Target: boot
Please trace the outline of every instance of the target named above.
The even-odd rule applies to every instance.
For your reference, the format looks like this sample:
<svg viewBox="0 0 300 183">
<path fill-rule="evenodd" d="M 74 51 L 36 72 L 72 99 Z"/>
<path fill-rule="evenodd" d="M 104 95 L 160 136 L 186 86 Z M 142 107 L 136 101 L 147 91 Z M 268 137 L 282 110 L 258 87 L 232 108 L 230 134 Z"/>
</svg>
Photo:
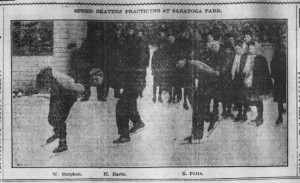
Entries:
<svg viewBox="0 0 300 183">
<path fill-rule="evenodd" d="M 241 117 L 241 121 L 244 122 L 248 120 L 247 116 L 247 112 L 245 111 Z"/>
<path fill-rule="evenodd" d="M 159 96 L 158 101 L 161 103 L 163 103 L 163 101 L 161 97 L 162 96 Z"/>
<path fill-rule="evenodd" d="M 84 97 L 79 101 L 84 102 L 85 102 L 89 100 L 89 97 Z"/>
<path fill-rule="evenodd" d="M 53 150 L 53 153 L 58 153 L 68 150 L 66 139 L 61 140 L 59 142 L 59 146 Z"/>
<path fill-rule="evenodd" d="M 107 101 L 107 97 L 103 96 L 99 97 L 98 96 L 98 101 L 106 102 Z"/>
<path fill-rule="evenodd" d="M 231 114 L 232 116 L 231 112 L 229 112 L 225 110 L 223 110 L 223 113 L 222 111 L 221 116 L 224 118 L 222 119 L 227 119 Z"/>
<path fill-rule="evenodd" d="M 193 134 L 189 136 L 184 138 L 184 141 L 188 142 L 186 143 L 195 144 L 200 143 L 200 141 L 203 137 L 203 130 L 200 130 L 198 134 L 196 135 Z"/>
<path fill-rule="evenodd" d="M 130 139 L 129 135 L 122 135 L 117 139 L 112 142 L 115 144 L 125 143 L 130 141 Z"/>
<path fill-rule="evenodd" d="M 263 124 L 263 118 L 262 114 L 258 114 L 258 118 L 256 122 L 256 125 L 257 127 Z"/>
<path fill-rule="evenodd" d="M 234 116 L 231 111 L 230 108 L 227 110 L 227 114 L 229 118 L 230 117 L 232 119 L 234 119 Z"/>
<path fill-rule="evenodd" d="M 139 97 L 140 95 L 140 98 L 143 98 L 143 93 L 140 93 Z"/>
<path fill-rule="evenodd" d="M 242 114 L 240 113 L 238 113 L 237 117 L 234 118 L 234 122 L 238 122 L 242 120 Z"/>
<path fill-rule="evenodd" d="M 129 130 L 129 133 L 136 133 L 140 131 L 144 128 L 145 124 L 141 121 L 140 120 L 137 124 L 133 124 L 135 125 Z"/>
<path fill-rule="evenodd" d="M 46 142 L 47 142 L 47 144 L 54 142 L 55 140 L 59 138 L 59 135 L 56 133 L 54 134 L 50 137 L 48 138 Z"/>
<path fill-rule="evenodd" d="M 190 109 L 189 108 L 187 104 L 187 101 L 184 101 L 183 108 L 186 110 Z"/>
<path fill-rule="evenodd" d="M 153 97 L 152 101 L 154 102 L 152 103 L 156 103 L 156 97 Z"/>
<path fill-rule="evenodd" d="M 281 117 L 279 116 L 275 123 L 277 125 L 278 125 L 283 123 L 283 119 L 281 115 Z"/>
<path fill-rule="evenodd" d="M 210 122 L 210 126 L 209 124 L 208 131 L 209 131 L 213 129 L 215 124 L 219 119 L 220 118 L 216 115 L 215 114 L 213 118 Z"/>
<path fill-rule="evenodd" d="M 251 120 L 251 122 L 255 123 L 259 120 L 258 115 L 255 119 Z"/>
<path fill-rule="evenodd" d="M 114 98 L 120 98 L 121 94 L 120 95 L 120 90 L 116 89 L 114 91 Z"/>
</svg>

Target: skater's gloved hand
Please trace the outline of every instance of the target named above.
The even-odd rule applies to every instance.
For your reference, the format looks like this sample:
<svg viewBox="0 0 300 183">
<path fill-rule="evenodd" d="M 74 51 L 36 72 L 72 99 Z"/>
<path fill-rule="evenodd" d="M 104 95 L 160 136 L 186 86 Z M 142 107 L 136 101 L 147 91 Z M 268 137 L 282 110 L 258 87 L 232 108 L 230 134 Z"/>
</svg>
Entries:
<svg viewBox="0 0 300 183">
<path fill-rule="evenodd" d="M 78 85 L 76 87 L 76 91 L 80 94 L 81 94 L 85 91 L 85 87 L 81 84 L 79 83 L 75 84 Z"/>
<path fill-rule="evenodd" d="M 122 94 L 124 90 L 125 89 L 120 89 L 120 94 Z"/>
</svg>

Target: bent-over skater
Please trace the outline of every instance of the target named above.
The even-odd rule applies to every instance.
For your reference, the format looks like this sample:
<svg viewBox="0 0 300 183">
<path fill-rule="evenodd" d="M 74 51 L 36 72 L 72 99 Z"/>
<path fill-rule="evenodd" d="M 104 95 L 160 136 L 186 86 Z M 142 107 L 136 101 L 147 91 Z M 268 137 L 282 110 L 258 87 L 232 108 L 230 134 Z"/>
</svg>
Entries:
<svg viewBox="0 0 300 183">
<path fill-rule="evenodd" d="M 49 67 L 46 68 L 41 70 L 39 74 L 37 75 L 36 84 L 39 91 L 45 90 L 48 91 L 50 90 L 50 103 L 48 119 L 50 125 L 53 126 L 53 130 L 54 134 L 47 139 L 47 143 L 53 142 L 57 139 L 59 139 L 59 146 L 54 149 L 53 153 L 59 153 L 68 150 L 66 139 L 67 132 L 66 131 L 66 120 L 73 105 L 77 100 L 77 96 L 85 91 L 83 84 L 75 83 L 72 78 Z M 99 74 L 99 72 L 93 72 L 92 83 L 94 83 L 97 79 L 96 74 Z M 98 79 L 101 85 L 103 79 Z"/>
<path fill-rule="evenodd" d="M 212 96 L 214 91 L 215 91 L 218 79 L 219 72 L 212 69 L 208 66 L 202 62 L 194 60 L 187 61 L 186 59 L 178 62 L 177 66 L 180 68 L 189 68 L 191 73 L 193 73 L 193 77 L 198 80 L 198 88 L 194 89 L 194 93 L 192 105 L 193 110 L 192 119 L 192 129 L 191 136 L 186 137 L 185 140 L 191 142 L 194 140 L 201 140 L 203 137 L 204 121 L 211 123 L 208 129 L 209 132 L 213 128 L 216 121 L 214 115 L 207 109 L 207 105 L 209 105 Z M 185 67 L 187 63 L 190 67 Z"/>
</svg>

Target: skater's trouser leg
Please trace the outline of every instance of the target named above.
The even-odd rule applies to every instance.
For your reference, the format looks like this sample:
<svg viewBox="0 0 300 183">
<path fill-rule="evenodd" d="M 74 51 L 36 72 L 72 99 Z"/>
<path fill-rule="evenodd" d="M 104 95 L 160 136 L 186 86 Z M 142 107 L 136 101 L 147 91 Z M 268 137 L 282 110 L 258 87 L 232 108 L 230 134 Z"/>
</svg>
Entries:
<svg viewBox="0 0 300 183">
<path fill-rule="evenodd" d="M 146 77 L 147 73 L 146 70 L 144 70 L 141 75 L 141 81 L 142 79 L 141 86 L 140 96 L 143 96 L 143 92 L 146 87 Z"/>
<path fill-rule="evenodd" d="M 101 98 L 107 98 L 108 96 L 109 90 L 109 86 L 107 81 L 106 85 L 102 85 L 98 87 L 97 88 L 97 97 L 100 101 Z"/>
<path fill-rule="evenodd" d="M 185 102 L 187 102 L 186 99 L 186 97 L 189 101 L 192 107 L 193 107 L 193 92 L 194 94 L 193 89 L 189 88 L 185 88 L 184 90 L 185 96 Z"/>
<path fill-rule="evenodd" d="M 211 112 L 207 111 L 207 105 L 210 101 L 211 98 L 202 92 L 196 92 L 194 93 L 193 102 L 193 106 L 192 125 L 192 134 L 195 138 L 200 139 L 204 138 L 203 137 L 204 123 L 204 121 L 208 121 L 210 116 L 209 113 Z"/>
<path fill-rule="evenodd" d="M 116 97 L 120 96 L 120 87 L 119 86 L 115 86 L 114 89 L 114 97 Z"/>
<path fill-rule="evenodd" d="M 140 122 L 141 122 L 141 120 L 137 107 L 137 98 L 135 97 L 133 97 L 128 100 L 129 114 L 129 118 L 132 122 L 134 126 Z"/>
<path fill-rule="evenodd" d="M 156 98 L 157 87 L 155 82 L 153 85 L 153 98 Z"/>
<path fill-rule="evenodd" d="M 117 103 L 116 108 L 116 118 L 118 130 L 118 134 L 122 136 L 129 136 L 129 118 L 133 123 L 134 125 L 141 121 L 141 119 L 139 113 L 137 109 L 137 97 L 135 96 L 128 96 L 124 95 L 126 96 L 121 96 L 121 97 Z"/>
<path fill-rule="evenodd" d="M 185 103 L 187 103 L 187 89 L 185 88 L 183 88 L 184 102 Z"/>
<path fill-rule="evenodd" d="M 245 114 L 246 114 L 250 105 L 249 102 L 250 101 L 246 101 L 246 100 L 242 102 L 244 110 L 243 108 L 244 115 Z"/>
<path fill-rule="evenodd" d="M 129 136 L 129 117 L 127 105 L 127 99 L 121 96 L 121 97 L 118 101 L 116 105 L 116 119 L 118 130 L 118 134 L 122 136 Z"/>
<path fill-rule="evenodd" d="M 174 93 L 177 97 L 177 99 L 179 102 L 182 98 L 182 92 L 180 87 L 179 86 L 175 86 L 174 89 Z"/>
<path fill-rule="evenodd" d="M 101 86 L 97 87 L 97 96 L 98 100 L 106 99 L 108 96 L 110 83 L 109 80 L 109 73 L 108 72 L 104 73 L 104 75 L 103 84 Z"/>
<path fill-rule="evenodd" d="M 278 102 L 278 117 L 282 117 L 284 108 L 283 105 L 283 103 L 282 102 Z"/>
<path fill-rule="evenodd" d="M 257 109 L 257 114 L 258 112 L 257 119 L 264 117 L 263 116 L 263 102 L 261 101 L 253 101 L 252 100 L 251 105 L 256 107 Z M 246 109 L 247 108 L 243 109 L 246 110 Z"/>
<path fill-rule="evenodd" d="M 219 102 L 215 96 L 213 99 L 213 113 L 214 115 L 218 115 L 219 111 L 218 109 L 219 107 Z"/>
<path fill-rule="evenodd" d="M 238 112 L 238 115 L 242 115 L 243 108 L 243 104 L 240 100 L 239 102 L 236 102 L 235 104 L 237 108 Z"/>
<path fill-rule="evenodd" d="M 169 100 L 170 102 L 173 98 L 173 93 L 172 86 L 170 86 L 169 89 Z"/>
<path fill-rule="evenodd" d="M 227 104 L 224 100 L 222 103 L 222 109 L 223 111 L 221 112 L 226 112 Z"/>
<path fill-rule="evenodd" d="M 159 98 L 161 98 L 162 94 L 162 90 L 163 92 L 162 87 L 160 84 L 159 89 Z"/>
<path fill-rule="evenodd" d="M 59 139 L 66 139 L 67 132 L 66 131 L 66 120 L 73 105 L 76 102 L 77 98 L 76 96 L 72 95 L 67 95 L 63 96 L 51 96 L 50 99 L 50 109 L 48 117 L 49 124 L 54 127 L 53 128 L 54 133 L 59 135 Z"/>
<path fill-rule="evenodd" d="M 257 101 L 256 104 L 258 115 L 258 117 L 262 118 L 263 116 L 263 102 L 261 101 Z"/>
<path fill-rule="evenodd" d="M 91 89 L 90 85 L 85 85 L 85 90 L 83 94 L 83 98 L 85 99 L 89 99 L 89 98 L 91 94 L 91 90 L 90 87 Z"/>
</svg>

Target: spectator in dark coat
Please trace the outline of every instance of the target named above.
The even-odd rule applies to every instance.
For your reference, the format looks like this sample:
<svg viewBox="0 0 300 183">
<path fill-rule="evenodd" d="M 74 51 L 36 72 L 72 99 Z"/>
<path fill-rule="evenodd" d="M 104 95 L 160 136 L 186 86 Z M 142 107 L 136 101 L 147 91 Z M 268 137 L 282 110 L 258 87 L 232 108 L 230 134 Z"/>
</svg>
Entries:
<svg viewBox="0 0 300 183">
<path fill-rule="evenodd" d="M 102 85 L 97 87 L 97 97 L 99 101 L 107 101 L 108 94 L 109 90 L 109 76 L 108 72 L 109 70 L 109 66 L 106 61 L 107 61 L 105 57 L 105 48 L 106 46 L 104 41 L 103 30 L 98 30 L 98 29 L 93 32 L 93 39 L 89 40 L 88 49 L 88 56 L 91 61 L 91 67 L 94 68 L 100 68 L 104 71 L 103 72 L 104 81 Z M 84 101 L 88 100 L 90 96 L 91 92 L 90 91 L 90 87 L 87 89 L 86 87 L 86 93 L 87 93 L 84 99 Z"/>
<path fill-rule="evenodd" d="M 184 109 L 188 109 L 187 103 L 187 99 L 191 93 L 191 87 L 192 89 L 194 83 L 192 79 L 190 78 L 191 76 L 183 70 L 178 70 L 176 80 L 177 82 L 175 86 L 175 91 L 178 95 L 177 100 L 178 103 L 181 99 L 181 92 L 182 94 L 181 88 L 183 88 L 184 101 L 183 105 Z M 184 59 L 190 60 L 192 59 L 193 51 L 193 39 L 190 32 L 186 29 L 179 37 L 176 42 L 177 48 L 177 61 Z"/>
<path fill-rule="evenodd" d="M 168 103 L 171 104 L 171 103 L 175 103 L 176 96 L 175 91 L 176 80 L 177 74 L 176 76 L 177 70 L 176 64 L 178 60 L 176 60 L 176 47 L 175 40 L 176 42 L 175 36 L 171 33 L 168 38 L 169 42 L 167 46 L 168 67 L 167 82 L 169 93 L 169 98 Z"/>
<path fill-rule="evenodd" d="M 151 67 L 153 76 L 153 102 L 156 102 L 156 95 L 157 87 L 159 87 L 159 93 L 158 100 L 159 102 L 163 102 L 162 97 L 161 99 L 162 92 L 163 90 L 167 90 L 166 69 L 167 69 L 168 61 L 168 54 L 167 56 L 168 51 L 167 50 L 168 40 L 163 32 L 160 32 L 160 36 L 158 40 L 157 46 L 157 50 L 153 53 L 152 59 L 152 63 Z"/>
<path fill-rule="evenodd" d="M 235 57 L 235 53 L 232 50 L 232 45 L 227 43 L 227 44 L 224 45 L 225 53 L 225 59 L 221 65 L 220 80 L 221 78 L 220 88 L 222 92 L 220 94 L 220 100 L 222 103 L 223 110 L 222 112 L 222 116 L 225 120 L 228 117 L 233 117 L 233 115 L 231 112 L 232 102 L 231 100 L 232 94 L 235 89 L 234 89 L 231 87 L 232 81 L 231 71 L 233 63 Z"/>
<path fill-rule="evenodd" d="M 244 77 L 245 77 L 244 81 L 245 85 L 245 92 L 247 100 L 251 101 L 252 105 L 256 106 L 257 108 L 258 114 L 255 120 L 251 121 L 256 123 L 256 126 L 260 126 L 263 122 L 263 100 L 270 96 L 271 93 L 273 88 L 273 85 L 268 67 L 268 62 L 267 64 L 266 58 L 261 55 L 257 55 L 257 49 L 254 42 L 250 42 L 249 45 L 249 54 L 247 54 L 247 57 L 242 57 L 247 59 L 246 60 L 241 61 L 245 63 L 245 65 L 243 71 Z"/>
<path fill-rule="evenodd" d="M 247 121 L 247 112 L 249 107 L 249 103 L 246 99 L 246 97 L 244 91 L 244 78 L 243 71 L 245 64 L 245 62 L 244 62 L 247 58 L 247 54 L 243 54 L 243 42 L 241 41 L 237 41 L 235 45 L 235 54 L 232 65 L 230 69 L 231 74 L 230 72 L 231 81 L 229 84 L 228 95 L 229 103 L 234 104 L 238 110 L 238 114 L 233 121 L 238 122 L 240 121 L 243 122 Z"/>
<path fill-rule="evenodd" d="M 75 82 L 80 83 L 85 86 L 85 92 L 81 95 L 83 95 L 81 101 L 87 101 L 89 98 L 91 94 L 90 87 L 90 77 L 89 73 L 92 68 L 91 65 L 91 60 L 88 55 L 87 39 L 82 43 L 81 47 L 72 51 L 70 67 L 70 75 L 73 79 L 74 77 Z"/>
<path fill-rule="evenodd" d="M 274 80 L 274 101 L 278 103 L 278 118 L 276 121 L 276 125 L 283 123 L 283 119 L 282 116 L 285 111 L 283 105 L 286 101 L 286 60 L 287 62 L 285 46 L 281 44 L 279 44 L 275 50 L 275 52 L 272 59 L 270 67 L 271 67 L 271 75 Z"/>
<path fill-rule="evenodd" d="M 119 98 L 120 96 L 121 78 L 123 77 L 124 63 L 125 56 L 124 55 L 124 43 L 125 41 L 123 33 L 122 35 L 122 30 L 121 28 L 117 28 L 109 41 L 110 47 L 111 48 L 109 51 L 111 65 L 112 65 L 110 75 L 110 82 L 113 89 L 114 87 L 114 96 L 115 98 Z"/>
<path fill-rule="evenodd" d="M 150 53 L 149 46 L 145 41 L 143 35 L 143 31 L 141 30 L 139 30 L 137 34 L 136 43 L 136 56 L 138 60 L 137 70 L 138 72 L 139 81 L 140 89 L 139 95 L 142 99 L 143 97 L 143 92 L 146 86 L 146 82 L 147 68 L 149 65 Z"/>
<path fill-rule="evenodd" d="M 215 120 L 217 121 L 218 119 L 219 109 L 218 111 L 219 106 L 219 102 L 221 102 L 221 98 L 222 90 L 221 90 L 223 74 L 222 72 L 222 68 L 226 60 L 226 56 L 225 51 L 221 48 L 220 47 L 219 42 L 215 41 L 216 42 L 211 42 L 211 47 L 212 51 L 211 51 L 207 61 L 206 60 L 206 64 L 212 68 L 214 70 L 219 72 L 220 74 L 218 77 L 218 83 L 216 86 L 216 88 L 212 96 L 213 102 L 213 114 L 214 114 L 216 118 Z M 207 107 L 209 108 L 209 104 Z"/>
</svg>

